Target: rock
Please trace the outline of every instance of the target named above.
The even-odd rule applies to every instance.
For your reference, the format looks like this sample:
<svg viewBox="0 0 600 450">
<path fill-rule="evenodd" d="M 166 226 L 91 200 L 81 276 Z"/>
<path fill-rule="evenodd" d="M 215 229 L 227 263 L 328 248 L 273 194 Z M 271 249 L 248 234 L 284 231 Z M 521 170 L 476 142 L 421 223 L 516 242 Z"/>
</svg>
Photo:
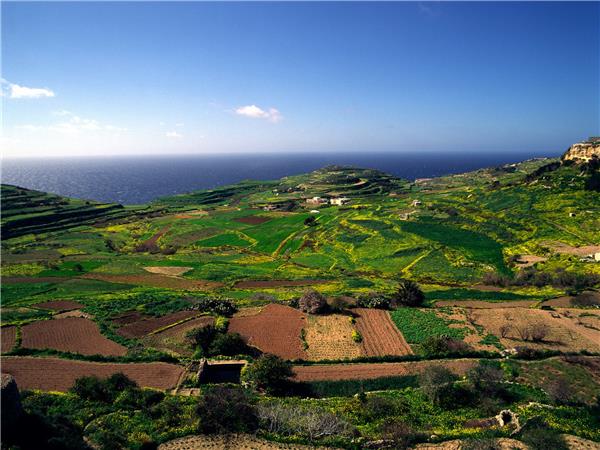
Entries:
<svg viewBox="0 0 600 450">
<path fill-rule="evenodd" d="M 593 158 L 600 158 L 600 137 L 590 137 L 587 141 L 574 144 L 569 148 L 561 158 L 563 161 L 588 162 Z"/>
<path fill-rule="evenodd" d="M 1 389 L 0 393 L 1 403 L 1 426 L 2 434 L 14 427 L 19 419 L 22 415 L 23 411 L 20 399 L 20 395 L 15 379 L 9 374 L 1 374 Z"/>
</svg>

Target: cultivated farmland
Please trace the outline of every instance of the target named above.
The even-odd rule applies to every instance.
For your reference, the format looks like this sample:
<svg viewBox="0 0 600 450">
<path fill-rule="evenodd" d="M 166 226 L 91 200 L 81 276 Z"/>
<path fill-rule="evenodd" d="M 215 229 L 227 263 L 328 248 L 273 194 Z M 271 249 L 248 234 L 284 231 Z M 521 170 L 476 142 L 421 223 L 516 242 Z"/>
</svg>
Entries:
<svg viewBox="0 0 600 450">
<path fill-rule="evenodd" d="M 359 308 L 352 310 L 358 315 L 356 319 L 356 327 L 363 339 L 361 346 L 365 356 L 405 355 L 413 353 L 402 334 L 393 323 L 388 312 L 380 309 L 372 309 Z"/>
<path fill-rule="evenodd" d="M 150 363 L 131 363 L 127 364 L 109 363 L 101 363 L 51 358 L 12 357 L 4 357 L 2 371 L 13 376 L 21 389 L 38 389 L 48 391 L 66 391 L 71 388 L 75 380 L 80 377 L 89 376 L 107 377 L 115 373 L 123 373 L 142 386 L 158 389 L 169 389 L 174 388 L 183 372 L 183 367 L 177 365 L 158 362 Z"/>
<path fill-rule="evenodd" d="M 117 333 L 126 338 L 137 338 L 142 337 L 152 332 L 160 329 L 192 318 L 198 315 L 198 312 L 194 311 L 180 311 L 175 313 L 166 315 L 161 317 L 151 318 L 147 318 L 134 313 L 134 315 L 130 316 L 117 318 L 117 320 L 126 320 L 127 324 L 121 327 L 117 331 Z"/>
<path fill-rule="evenodd" d="M 210 316 L 205 316 L 187 320 L 182 323 L 172 326 L 162 331 L 147 335 L 143 340 L 144 344 L 157 349 L 188 356 L 192 355 L 192 349 L 186 341 L 186 334 L 191 330 L 214 324 L 214 318 Z"/>
<path fill-rule="evenodd" d="M 306 352 L 309 360 L 322 360 L 351 359 L 363 356 L 363 352 L 360 344 L 353 341 L 352 335 L 354 328 L 350 322 L 348 316 L 336 314 L 316 316 L 309 316 L 305 330 L 305 340 L 307 345 Z"/>
<path fill-rule="evenodd" d="M 84 318 L 65 318 L 63 319 L 45 320 L 32 323 L 22 327 L 22 347 L 34 349 L 53 349 L 65 352 L 77 353 L 87 355 L 121 356 L 127 354 L 127 349 L 101 335 L 97 325 L 93 322 Z"/>
<path fill-rule="evenodd" d="M 14 347 L 16 343 L 16 334 L 17 328 L 13 326 L 5 326 L 0 328 L 0 349 L 1 353 L 6 353 L 11 351 Z"/>
</svg>

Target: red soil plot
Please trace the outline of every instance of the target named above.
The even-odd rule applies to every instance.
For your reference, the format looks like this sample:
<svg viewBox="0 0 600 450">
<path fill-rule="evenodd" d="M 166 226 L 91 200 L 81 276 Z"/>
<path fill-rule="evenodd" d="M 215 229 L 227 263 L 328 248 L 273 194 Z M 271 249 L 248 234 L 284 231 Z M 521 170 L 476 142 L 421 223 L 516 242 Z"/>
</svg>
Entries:
<svg viewBox="0 0 600 450">
<path fill-rule="evenodd" d="M 0 328 L 0 349 L 1 353 L 6 353 L 11 351 L 14 347 L 16 343 L 16 334 L 17 328 L 13 326 L 4 327 Z"/>
<path fill-rule="evenodd" d="M 164 390 L 175 387 L 184 370 L 181 366 L 161 362 L 151 363 L 132 363 L 128 364 L 114 363 L 100 363 L 52 358 L 16 357 L 4 357 L 2 361 L 2 372 L 10 374 L 14 377 L 20 389 L 37 389 L 47 391 L 68 391 L 73 385 L 76 379 L 85 376 L 96 376 L 104 379 L 115 373 L 123 373 L 141 386 Z"/>
<path fill-rule="evenodd" d="M 433 366 L 442 366 L 450 370 L 457 375 L 462 376 L 471 368 L 478 364 L 479 360 L 469 359 L 458 359 L 457 360 L 384 363 L 333 364 L 326 365 L 294 366 L 295 380 L 300 381 L 339 380 L 372 379 L 393 376 L 401 376 L 418 375 L 423 372 L 426 368 Z"/>
<path fill-rule="evenodd" d="M 126 354 L 127 349 L 100 334 L 98 327 L 93 321 L 83 318 L 68 318 L 38 321 L 21 327 L 22 337 L 21 347 L 25 348 L 42 349 L 50 349 L 87 355 L 121 356 Z"/>
<path fill-rule="evenodd" d="M 412 354 L 413 352 L 401 333 L 393 323 L 387 311 L 379 309 L 375 309 L 357 308 L 352 310 L 358 314 L 356 321 L 356 329 L 363 336 L 362 346 L 366 356 L 405 355 Z"/>
<path fill-rule="evenodd" d="M 247 217 L 242 217 L 234 219 L 232 220 L 234 220 L 241 223 L 252 225 L 258 225 L 267 222 L 272 219 L 266 217 L 256 216 L 245 216 Z"/>
<path fill-rule="evenodd" d="M 51 310 L 60 312 L 63 311 L 68 311 L 78 309 L 85 306 L 77 302 L 66 300 L 57 300 L 55 301 L 51 301 L 35 304 L 31 306 L 35 308 Z"/>
<path fill-rule="evenodd" d="M 117 333 L 127 338 L 140 338 L 154 331 L 182 321 L 188 319 L 192 318 L 198 315 L 198 311 L 189 311 L 180 311 L 160 317 L 155 317 L 144 319 L 127 324 L 117 330 Z"/>
<path fill-rule="evenodd" d="M 330 282 L 332 280 L 312 279 L 313 280 L 308 279 L 306 280 L 264 280 L 252 281 L 254 280 L 240 281 L 235 283 L 234 287 L 240 289 L 265 288 L 290 287 L 301 286 L 310 286 L 320 284 L 325 284 Z"/>
<path fill-rule="evenodd" d="M 157 274 L 142 274 L 122 275 L 98 273 L 90 273 L 80 277 L 114 283 L 129 284 L 181 290 L 204 290 L 222 286 L 222 283 L 208 281 L 187 279 Z"/>
<path fill-rule="evenodd" d="M 211 316 L 204 316 L 189 320 L 177 325 L 167 328 L 166 330 L 151 334 L 147 336 L 143 339 L 144 344 L 157 349 L 169 351 L 184 355 L 192 355 L 192 349 L 187 341 L 186 335 L 190 331 L 199 328 L 214 324 L 214 318 Z"/>
<path fill-rule="evenodd" d="M 239 333 L 249 345 L 259 348 L 262 352 L 274 354 L 285 359 L 306 359 L 307 355 L 302 347 L 300 339 L 301 330 L 307 325 L 306 314 L 287 306 L 271 303 L 264 308 L 257 315 L 241 317 L 233 317 L 230 321 L 228 331 L 234 333 Z"/>
</svg>

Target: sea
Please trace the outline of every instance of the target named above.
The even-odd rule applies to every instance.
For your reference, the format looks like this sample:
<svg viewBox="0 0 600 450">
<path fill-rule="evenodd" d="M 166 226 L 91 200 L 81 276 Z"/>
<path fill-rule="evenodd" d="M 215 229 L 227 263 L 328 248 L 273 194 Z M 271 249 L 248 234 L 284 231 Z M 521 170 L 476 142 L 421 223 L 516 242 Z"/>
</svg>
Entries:
<svg viewBox="0 0 600 450">
<path fill-rule="evenodd" d="M 212 154 L 196 155 L 92 157 L 80 158 L 5 158 L 2 162 L 1 182 L 81 199 L 120 203 L 126 205 L 143 204 L 163 196 L 184 193 L 231 184 L 244 180 L 269 180 L 309 172 L 328 165 L 336 164 L 378 169 L 397 176 L 411 180 L 464 172 L 482 168 L 517 162 L 536 157 L 554 157 L 559 155 L 511 152 L 479 153 L 435 152 L 421 153 L 353 153 L 244 154 Z"/>
</svg>

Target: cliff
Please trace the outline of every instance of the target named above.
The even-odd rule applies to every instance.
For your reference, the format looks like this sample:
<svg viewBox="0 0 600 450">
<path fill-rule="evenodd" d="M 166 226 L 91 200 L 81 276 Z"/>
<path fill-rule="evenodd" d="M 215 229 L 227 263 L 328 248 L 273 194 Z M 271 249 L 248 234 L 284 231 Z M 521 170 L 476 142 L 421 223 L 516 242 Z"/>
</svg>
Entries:
<svg viewBox="0 0 600 450">
<path fill-rule="evenodd" d="M 593 137 L 584 142 L 573 144 L 564 154 L 561 159 L 564 161 L 587 162 L 595 157 L 600 159 L 600 137 Z"/>
</svg>

